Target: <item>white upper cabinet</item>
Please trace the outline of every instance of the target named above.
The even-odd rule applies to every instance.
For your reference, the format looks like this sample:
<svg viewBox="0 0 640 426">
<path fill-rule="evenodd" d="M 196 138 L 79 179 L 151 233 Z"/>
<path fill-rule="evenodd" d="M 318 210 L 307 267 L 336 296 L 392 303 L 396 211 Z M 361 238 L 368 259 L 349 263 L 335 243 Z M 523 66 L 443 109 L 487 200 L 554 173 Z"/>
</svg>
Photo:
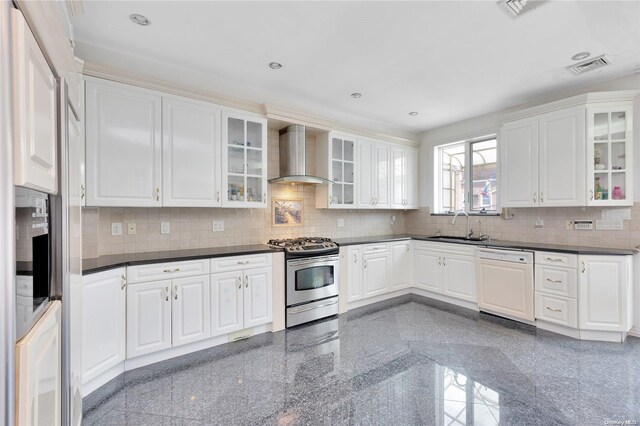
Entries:
<svg viewBox="0 0 640 426">
<path fill-rule="evenodd" d="M 267 120 L 257 116 L 224 112 L 223 116 L 222 131 L 222 207 L 246 207 L 250 208 L 259 207 L 266 208 L 267 198 Z"/>
<path fill-rule="evenodd" d="M 316 208 L 352 208 L 356 207 L 357 176 L 356 139 L 357 138 L 332 132 L 319 135 L 316 139 L 316 168 L 318 176 L 331 180 L 332 184 L 316 186 Z"/>
<path fill-rule="evenodd" d="M 14 86 L 13 106 L 14 120 L 14 184 L 54 194 L 57 193 L 57 144 L 56 83 L 55 78 L 42 53 L 21 12 L 16 9 L 11 9 L 12 25 L 12 50 Z"/>
<path fill-rule="evenodd" d="M 587 205 L 602 206 L 633 206 L 633 140 L 632 133 L 633 111 L 631 102 L 621 102 L 613 105 L 587 108 L 587 180 L 588 192 Z"/>
<path fill-rule="evenodd" d="M 584 167 L 585 161 L 585 107 L 576 107 L 545 114 L 539 119 L 539 206 L 547 207 L 564 206 L 577 206 L 584 205 L 585 193 Z"/>
<path fill-rule="evenodd" d="M 391 161 L 391 207 L 401 209 L 410 209 L 417 208 L 417 158 L 418 154 L 417 149 L 405 147 L 393 146 L 390 151 Z"/>
<path fill-rule="evenodd" d="M 359 166 L 358 179 L 359 188 L 358 203 L 358 208 L 391 208 L 391 203 L 390 191 L 391 187 L 391 164 L 390 148 L 388 144 L 380 143 L 367 140 L 358 140 L 358 162 Z"/>
<path fill-rule="evenodd" d="M 530 207 L 577 206 L 584 205 L 584 135 L 585 107 L 575 107 L 556 111 L 507 123 L 503 126 L 500 139 L 501 207 Z"/>
<path fill-rule="evenodd" d="M 157 93 L 135 87 L 87 77 L 86 88 L 86 156 L 87 206 L 158 207 L 162 205 L 161 180 L 161 98 Z"/>
<path fill-rule="evenodd" d="M 214 207 L 221 207 L 220 134 L 220 109 L 210 104 L 185 98 L 162 97 L 162 193 L 163 206 Z"/>
</svg>

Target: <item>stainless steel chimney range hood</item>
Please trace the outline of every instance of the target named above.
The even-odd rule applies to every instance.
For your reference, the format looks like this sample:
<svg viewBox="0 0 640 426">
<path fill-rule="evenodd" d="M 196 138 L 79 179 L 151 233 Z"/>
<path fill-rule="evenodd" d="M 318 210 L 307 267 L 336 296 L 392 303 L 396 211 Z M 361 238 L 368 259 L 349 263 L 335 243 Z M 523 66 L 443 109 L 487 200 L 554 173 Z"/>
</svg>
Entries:
<svg viewBox="0 0 640 426">
<path fill-rule="evenodd" d="M 334 183 L 327 179 L 315 176 L 306 175 L 306 162 L 305 158 L 306 150 L 305 125 L 294 124 L 280 130 L 279 134 L 280 170 L 279 177 L 269 180 L 269 183 L 280 184 L 289 184 L 294 185 L 298 184 L 305 185 L 314 185 Z"/>
</svg>

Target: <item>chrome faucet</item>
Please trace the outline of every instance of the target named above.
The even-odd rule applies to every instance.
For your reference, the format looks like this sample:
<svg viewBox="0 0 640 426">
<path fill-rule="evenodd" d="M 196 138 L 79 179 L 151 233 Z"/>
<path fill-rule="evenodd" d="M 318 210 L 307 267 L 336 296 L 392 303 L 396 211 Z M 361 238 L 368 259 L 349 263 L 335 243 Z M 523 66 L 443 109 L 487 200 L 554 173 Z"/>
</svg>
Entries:
<svg viewBox="0 0 640 426">
<path fill-rule="evenodd" d="M 469 216 L 467 212 L 462 211 L 458 211 L 460 212 L 456 212 L 452 220 L 452 225 L 455 225 L 458 215 L 463 214 L 466 216 L 467 220 L 467 231 L 466 238 L 470 238 L 473 233 L 473 231 L 470 226 Z"/>
<path fill-rule="evenodd" d="M 474 224 L 474 228 L 475 227 L 477 223 L 478 227 L 477 227 L 479 235 L 478 239 L 482 240 L 486 237 L 487 237 L 486 235 L 482 234 L 481 227 L 481 220 L 479 219 L 477 219 Z M 473 234 L 473 231 L 472 232 Z"/>
</svg>

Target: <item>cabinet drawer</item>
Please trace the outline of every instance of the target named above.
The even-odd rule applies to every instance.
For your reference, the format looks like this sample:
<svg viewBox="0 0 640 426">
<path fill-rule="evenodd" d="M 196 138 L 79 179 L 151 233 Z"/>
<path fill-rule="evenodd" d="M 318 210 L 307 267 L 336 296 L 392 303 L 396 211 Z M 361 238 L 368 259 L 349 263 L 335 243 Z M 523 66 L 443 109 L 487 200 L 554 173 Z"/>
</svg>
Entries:
<svg viewBox="0 0 640 426">
<path fill-rule="evenodd" d="M 558 296 L 553 296 L 538 292 L 535 293 L 536 317 L 537 319 L 573 328 L 577 328 L 577 300 Z"/>
<path fill-rule="evenodd" d="M 363 246 L 363 251 L 365 254 L 368 253 L 379 253 L 388 252 L 389 250 L 389 243 L 378 243 L 374 244 L 368 244 Z"/>
<path fill-rule="evenodd" d="M 535 285 L 536 291 L 538 291 L 550 294 L 573 298 L 577 298 L 577 273 L 575 269 L 561 268 L 543 265 L 536 265 L 535 270 Z"/>
<path fill-rule="evenodd" d="M 249 268 L 269 266 L 272 264 L 272 254 L 268 253 L 259 254 L 243 256 L 224 257 L 211 259 L 211 273 L 225 272 L 245 269 Z"/>
<path fill-rule="evenodd" d="M 127 267 L 127 279 L 130 284 L 136 283 L 170 279 L 209 274 L 209 259 L 198 260 L 179 262 L 161 263 L 142 265 Z"/>
<path fill-rule="evenodd" d="M 572 268 L 577 268 L 577 255 L 573 254 L 560 253 L 550 252 L 545 252 L 535 251 L 535 263 L 542 265 L 558 266 Z"/>
<path fill-rule="evenodd" d="M 475 252 L 476 248 L 475 246 L 463 243 L 457 244 L 459 243 L 432 242 L 430 241 L 414 241 L 414 248 L 417 250 L 425 250 L 441 252 L 446 252 L 456 254 L 471 256 L 475 256 Z"/>
</svg>

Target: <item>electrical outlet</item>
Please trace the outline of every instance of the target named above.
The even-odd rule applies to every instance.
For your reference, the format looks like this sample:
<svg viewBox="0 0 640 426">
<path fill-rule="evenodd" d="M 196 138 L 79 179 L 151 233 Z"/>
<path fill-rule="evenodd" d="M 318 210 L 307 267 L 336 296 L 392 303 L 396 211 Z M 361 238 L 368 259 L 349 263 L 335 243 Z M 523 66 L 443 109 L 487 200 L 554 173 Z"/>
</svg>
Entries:
<svg viewBox="0 0 640 426">
<path fill-rule="evenodd" d="M 544 219 L 537 218 L 535 224 L 535 228 L 540 229 L 544 228 Z"/>
<path fill-rule="evenodd" d="M 224 221 L 213 221 L 213 232 L 219 232 L 224 231 Z"/>
<path fill-rule="evenodd" d="M 129 223 L 128 226 L 127 231 L 129 235 L 133 235 L 137 233 L 136 223 Z"/>
<path fill-rule="evenodd" d="M 338 219 L 337 220 L 337 227 L 344 227 L 344 219 L 340 218 Z"/>
<path fill-rule="evenodd" d="M 396 216 L 394 215 L 393 214 L 390 218 L 390 222 L 391 224 L 395 224 L 396 220 Z"/>
<path fill-rule="evenodd" d="M 169 234 L 170 232 L 170 222 L 161 222 L 161 234 Z"/>
<path fill-rule="evenodd" d="M 573 230 L 573 226 L 574 222 L 571 220 L 566 220 L 565 223 L 565 230 L 569 230 L 567 231 Z"/>
<path fill-rule="evenodd" d="M 111 226 L 111 232 L 112 236 L 122 236 L 122 223 L 112 223 Z"/>
</svg>

